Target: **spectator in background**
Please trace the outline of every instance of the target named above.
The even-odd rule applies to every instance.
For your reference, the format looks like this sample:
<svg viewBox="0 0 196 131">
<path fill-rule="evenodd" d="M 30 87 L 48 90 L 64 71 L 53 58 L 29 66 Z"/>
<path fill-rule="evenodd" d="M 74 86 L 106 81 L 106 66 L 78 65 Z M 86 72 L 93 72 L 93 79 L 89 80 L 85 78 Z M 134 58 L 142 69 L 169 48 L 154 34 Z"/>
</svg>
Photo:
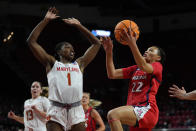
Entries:
<svg viewBox="0 0 196 131">
<path fill-rule="evenodd" d="M 183 86 L 181 90 L 177 85 L 173 84 L 175 85 L 171 85 L 173 86 L 169 88 L 170 97 L 175 97 L 182 100 L 196 100 L 196 90 L 192 91 L 187 93 L 185 89 L 184 88 Z"/>
<path fill-rule="evenodd" d="M 24 106 L 24 117 L 18 116 L 12 111 L 8 112 L 8 118 L 15 120 L 20 123 L 24 124 L 25 128 L 25 131 L 34 131 L 32 130 L 41 131 L 46 131 L 46 122 L 47 120 L 46 113 L 50 105 L 49 101 L 46 97 L 40 96 L 42 92 L 41 83 L 37 81 L 34 81 L 31 86 L 31 92 L 32 98 L 25 101 Z"/>
<path fill-rule="evenodd" d="M 105 126 L 103 121 L 100 115 L 96 110 L 97 109 L 94 109 L 92 104 L 90 104 L 90 93 L 84 92 L 83 95 L 82 100 L 81 102 L 85 113 L 86 125 L 86 131 L 103 131 L 105 130 Z M 96 125 L 98 125 L 98 128 L 96 128 Z M 99 104 L 95 106 L 101 105 Z"/>
</svg>

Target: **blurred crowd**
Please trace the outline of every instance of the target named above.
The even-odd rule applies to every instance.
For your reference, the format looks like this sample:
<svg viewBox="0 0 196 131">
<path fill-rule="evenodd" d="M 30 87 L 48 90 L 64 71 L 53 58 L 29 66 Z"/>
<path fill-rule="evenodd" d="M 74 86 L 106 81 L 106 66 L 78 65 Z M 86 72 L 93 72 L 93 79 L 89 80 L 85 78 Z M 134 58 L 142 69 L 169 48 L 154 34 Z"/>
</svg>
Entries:
<svg viewBox="0 0 196 131">
<path fill-rule="evenodd" d="M 164 97 L 158 99 L 158 104 L 160 112 L 159 116 L 159 120 L 155 128 L 196 128 L 196 114 L 195 109 L 196 111 L 196 106 L 195 101 L 185 101 L 169 98 L 164 98 Z M 0 100 L 0 131 L 23 131 L 23 125 L 13 120 L 12 120 L 7 117 L 7 113 L 11 110 L 15 111 L 15 113 L 21 116 L 23 116 L 23 104 L 24 103 L 19 100 L 12 98 L 2 97 L 1 95 Z M 106 116 L 104 116 L 108 113 L 102 109 L 102 106 L 101 106 L 97 108 L 97 110 L 100 114 L 102 117 L 106 126 L 106 131 L 109 131 L 110 129 L 106 120 Z M 124 126 L 124 130 L 128 130 L 128 126 Z"/>
<path fill-rule="evenodd" d="M 156 127 L 157 128 L 195 128 L 196 126 L 196 111 L 195 113 L 196 108 L 195 101 L 184 101 L 175 99 L 169 100 L 165 100 L 163 99 L 160 103 L 159 101 L 159 106 L 160 112 L 159 117 L 159 121 Z"/>
</svg>

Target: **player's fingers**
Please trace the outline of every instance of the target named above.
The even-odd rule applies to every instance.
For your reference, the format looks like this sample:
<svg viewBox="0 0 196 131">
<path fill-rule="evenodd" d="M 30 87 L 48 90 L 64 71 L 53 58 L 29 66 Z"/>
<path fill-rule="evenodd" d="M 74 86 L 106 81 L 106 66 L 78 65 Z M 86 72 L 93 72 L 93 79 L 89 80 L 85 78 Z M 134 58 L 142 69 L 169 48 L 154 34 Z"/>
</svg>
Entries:
<svg viewBox="0 0 196 131">
<path fill-rule="evenodd" d="M 183 89 L 185 91 L 184 87 L 182 87 L 182 91 Z"/>
<path fill-rule="evenodd" d="M 108 40 L 112 41 L 110 37 L 108 37 Z"/>
<path fill-rule="evenodd" d="M 129 36 L 128 32 L 126 31 L 126 28 L 123 28 L 123 33 L 124 35 Z M 128 31 L 129 31 L 129 30 Z"/>
<path fill-rule="evenodd" d="M 56 8 L 54 7 L 52 7 L 52 13 L 56 14 Z"/>
<path fill-rule="evenodd" d="M 120 37 L 120 41 L 124 41 L 125 40 L 124 36 L 120 31 L 119 33 Z"/>
<path fill-rule="evenodd" d="M 174 91 L 176 91 L 178 89 L 171 87 L 170 86 L 169 90 Z"/>
<path fill-rule="evenodd" d="M 176 90 L 179 90 L 179 87 L 174 85 L 172 85 L 172 88 Z"/>
<path fill-rule="evenodd" d="M 104 41 L 103 37 L 100 37 L 101 44 L 104 45 L 105 45 L 105 41 Z"/>
<path fill-rule="evenodd" d="M 175 92 L 171 90 L 167 91 L 172 94 L 176 93 Z"/>
<path fill-rule="evenodd" d="M 51 6 L 48 10 L 50 13 L 52 9 L 52 8 Z"/>
<path fill-rule="evenodd" d="M 101 43 L 103 40 L 103 38 L 101 36 L 100 39 Z"/>
<path fill-rule="evenodd" d="M 107 40 L 110 41 L 111 41 L 110 37 L 108 35 Z"/>
<path fill-rule="evenodd" d="M 69 21 L 69 17 L 68 19 L 63 19 L 63 21 L 69 24 L 71 24 L 70 19 Z"/>
<path fill-rule="evenodd" d="M 128 34 L 131 35 L 131 30 L 132 32 L 131 26 L 131 24 L 128 29 Z"/>
<path fill-rule="evenodd" d="M 134 30 L 133 32 L 135 40 L 137 38 L 137 34 Z"/>
<path fill-rule="evenodd" d="M 168 95 L 171 97 L 176 97 L 173 95 Z"/>
<path fill-rule="evenodd" d="M 119 33 L 121 40 L 124 40 L 122 41 L 126 40 L 127 36 L 128 38 L 128 33 L 127 35 L 125 30 L 124 32 L 124 28 L 122 32 L 119 32 Z"/>
<path fill-rule="evenodd" d="M 177 85 L 173 84 L 172 86 L 175 88 L 179 89 Z"/>
<path fill-rule="evenodd" d="M 104 41 L 107 41 L 107 37 L 105 35 L 103 38 Z"/>
</svg>

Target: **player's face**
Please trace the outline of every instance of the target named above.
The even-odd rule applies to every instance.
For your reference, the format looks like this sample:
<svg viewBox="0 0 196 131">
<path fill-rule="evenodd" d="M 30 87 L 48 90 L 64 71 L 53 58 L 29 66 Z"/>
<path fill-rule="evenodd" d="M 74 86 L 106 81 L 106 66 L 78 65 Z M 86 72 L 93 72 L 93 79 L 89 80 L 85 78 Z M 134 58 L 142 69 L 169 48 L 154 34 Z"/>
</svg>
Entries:
<svg viewBox="0 0 196 131">
<path fill-rule="evenodd" d="M 40 95 L 42 91 L 40 84 L 38 82 L 34 82 L 31 87 L 31 93 L 33 98 L 37 98 L 36 97 L 40 96 Z"/>
<path fill-rule="evenodd" d="M 65 58 L 66 60 L 71 61 L 73 60 L 75 54 L 73 46 L 70 44 L 64 44 L 61 49 L 61 56 Z"/>
<path fill-rule="evenodd" d="M 158 54 L 159 51 L 157 47 L 151 46 L 153 47 L 148 48 L 145 52 L 143 56 L 145 58 L 146 62 L 151 63 L 157 61 L 161 60 L 160 59 L 160 56 Z"/>
<path fill-rule="evenodd" d="M 89 103 L 90 97 L 89 99 L 89 94 L 85 93 L 83 93 L 82 102 L 83 105 L 88 105 Z"/>
</svg>

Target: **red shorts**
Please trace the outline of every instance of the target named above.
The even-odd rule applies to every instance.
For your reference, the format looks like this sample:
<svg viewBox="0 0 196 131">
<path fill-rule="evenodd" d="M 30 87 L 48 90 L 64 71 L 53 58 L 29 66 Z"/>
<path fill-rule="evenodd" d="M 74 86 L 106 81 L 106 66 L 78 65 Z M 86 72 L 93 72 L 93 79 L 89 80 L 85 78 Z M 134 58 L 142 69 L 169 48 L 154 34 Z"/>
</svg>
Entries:
<svg viewBox="0 0 196 131">
<path fill-rule="evenodd" d="M 150 130 L 144 130 L 146 131 L 150 131 L 153 128 L 154 128 L 158 121 L 159 112 L 158 108 L 156 104 L 151 104 L 153 103 L 149 104 L 148 106 L 134 106 L 134 111 L 136 115 L 138 121 L 139 127 L 140 128 L 149 128 Z M 136 130 L 139 131 L 141 130 Z M 136 131 L 135 129 L 134 131 Z M 142 129 L 141 131 L 143 131 Z"/>
<path fill-rule="evenodd" d="M 149 128 L 142 128 L 134 127 L 130 127 L 130 131 L 151 131 L 153 129 Z"/>
</svg>

